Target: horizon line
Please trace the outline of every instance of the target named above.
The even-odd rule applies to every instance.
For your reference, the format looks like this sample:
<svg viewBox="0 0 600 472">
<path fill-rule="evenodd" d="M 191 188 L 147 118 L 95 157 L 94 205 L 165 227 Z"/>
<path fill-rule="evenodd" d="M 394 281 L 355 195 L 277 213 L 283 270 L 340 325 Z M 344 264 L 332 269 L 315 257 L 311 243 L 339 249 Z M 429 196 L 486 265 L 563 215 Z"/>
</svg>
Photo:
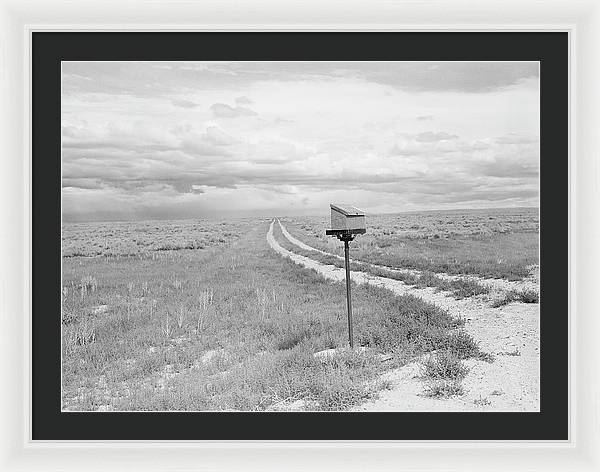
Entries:
<svg viewBox="0 0 600 472">
<path fill-rule="evenodd" d="M 118 223 L 137 222 L 160 221 L 186 221 L 202 219 L 229 219 L 258 218 L 277 218 L 286 217 L 287 215 L 275 212 L 267 214 L 249 214 L 245 216 L 242 215 L 224 214 L 220 216 L 216 214 L 193 217 L 178 217 L 170 218 L 158 217 L 142 218 L 138 219 L 132 218 L 87 219 L 66 219 L 61 214 L 61 224 L 94 223 Z M 530 206 L 524 205 L 520 206 L 495 207 L 473 208 L 460 208 L 440 209 L 412 210 L 381 212 L 366 212 L 366 216 L 373 215 L 388 215 L 418 213 L 449 212 L 499 210 L 540 209 L 540 205 Z M 290 215 L 290 217 L 304 217 L 327 216 L 327 211 L 321 214 L 315 213 L 310 213 L 294 215 Z"/>
</svg>

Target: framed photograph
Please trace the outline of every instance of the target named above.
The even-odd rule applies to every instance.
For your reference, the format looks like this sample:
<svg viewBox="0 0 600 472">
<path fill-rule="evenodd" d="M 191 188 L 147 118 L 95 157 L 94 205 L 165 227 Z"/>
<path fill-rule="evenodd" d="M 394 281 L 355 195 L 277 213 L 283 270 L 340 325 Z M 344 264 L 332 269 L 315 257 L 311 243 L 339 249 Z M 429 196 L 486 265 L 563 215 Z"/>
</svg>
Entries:
<svg viewBox="0 0 600 472">
<path fill-rule="evenodd" d="M 587 207 L 574 209 L 574 167 L 587 164 L 574 155 L 574 60 L 578 47 L 575 24 L 550 28 L 342 28 L 200 28 L 44 28 L 7 14 L 8 20 L 26 26 L 25 55 L 10 57 L 27 71 L 19 90 L 29 106 L 28 119 L 20 121 L 27 145 L 10 138 L 6 141 L 27 165 L 23 197 L 22 253 L 31 264 L 21 288 L 26 297 L 10 326 L 24 326 L 24 338 L 5 344 L 27 382 L 21 398 L 23 449 L 7 438 L 2 447 L 17 452 L 11 464 L 48 457 L 48 465 L 60 468 L 58 446 L 71 448 L 74 468 L 85 467 L 82 444 L 111 469 L 123 460 L 140 469 L 172 467 L 166 457 L 180 452 L 176 467 L 241 468 L 252 457 L 263 458 L 256 468 L 281 468 L 280 452 L 298 458 L 297 467 L 337 468 L 354 456 L 353 467 L 364 468 L 373 457 L 390 466 L 464 469 L 466 454 L 474 454 L 473 468 L 560 468 L 576 459 L 583 469 L 597 467 L 584 445 L 593 443 L 593 415 L 575 416 L 596 391 L 595 375 L 576 396 L 575 358 L 586 369 L 593 356 L 595 327 L 581 294 L 574 312 L 576 215 L 588 215 Z M 574 345 L 575 320 L 581 337 Z"/>
</svg>

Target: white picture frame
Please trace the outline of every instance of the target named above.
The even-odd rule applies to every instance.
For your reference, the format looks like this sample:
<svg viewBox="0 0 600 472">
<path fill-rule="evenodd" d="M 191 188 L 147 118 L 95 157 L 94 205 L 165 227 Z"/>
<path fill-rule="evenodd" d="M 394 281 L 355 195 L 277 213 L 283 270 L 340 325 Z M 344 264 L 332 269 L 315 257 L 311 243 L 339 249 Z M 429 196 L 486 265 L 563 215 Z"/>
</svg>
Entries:
<svg viewBox="0 0 600 472">
<path fill-rule="evenodd" d="M 75 2 L 63 0 L 1 0 L 0 7 L 1 176 L 0 189 L 1 224 L 0 335 L 2 386 L 0 390 L 0 469 L 5 471 L 28 470 L 232 470 L 478 470 L 600 470 L 600 455 L 596 447 L 600 442 L 600 349 L 595 338 L 600 332 L 595 300 L 598 277 L 600 221 L 593 204 L 599 201 L 600 113 L 600 3 L 590 0 L 557 0 L 552 2 L 492 0 L 473 2 L 461 0 L 433 0 L 420 2 L 291 0 L 284 2 L 265 0 L 239 5 L 235 2 L 215 1 L 196 2 L 138 1 Z M 38 442 L 31 441 L 30 380 L 31 256 L 30 57 L 31 31 L 169 31 L 174 30 L 221 31 L 568 31 L 570 35 L 570 173 L 569 177 L 570 335 L 570 440 L 562 442 L 289 442 Z"/>
</svg>

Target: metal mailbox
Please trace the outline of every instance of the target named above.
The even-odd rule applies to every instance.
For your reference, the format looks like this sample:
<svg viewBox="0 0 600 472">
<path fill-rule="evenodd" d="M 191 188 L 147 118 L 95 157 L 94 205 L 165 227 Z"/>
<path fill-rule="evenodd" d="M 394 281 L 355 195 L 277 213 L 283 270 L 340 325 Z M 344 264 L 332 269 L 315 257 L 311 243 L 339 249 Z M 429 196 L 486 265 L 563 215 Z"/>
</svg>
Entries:
<svg viewBox="0 0 600 472">
<path fill-rule="evenodd" d="M 349 343 L 350 347 L 354 349 L 352 311 L 351 294 L 350 271 L 349 244 L 357 234 L 366 234 L 365 216 L 364 212 L 353 206 L 349 205 L 334 204 L 330 204 L 331 214 L 331 229 L 326 230 L 326 235 L 335 236 L 344 243 L 345 274 L 347 297 Z"/>
<path fill-rule="evenodd" d="M 365 221 L 365 213 L 361 210 L 351 205 L 335 204 L 330 204 L 331 214 L 331 229 L 339 231 L 341 230 L 355 232 L 353 231 L 363 232 L 360 230 L 366 230 Z"/>
</svg>

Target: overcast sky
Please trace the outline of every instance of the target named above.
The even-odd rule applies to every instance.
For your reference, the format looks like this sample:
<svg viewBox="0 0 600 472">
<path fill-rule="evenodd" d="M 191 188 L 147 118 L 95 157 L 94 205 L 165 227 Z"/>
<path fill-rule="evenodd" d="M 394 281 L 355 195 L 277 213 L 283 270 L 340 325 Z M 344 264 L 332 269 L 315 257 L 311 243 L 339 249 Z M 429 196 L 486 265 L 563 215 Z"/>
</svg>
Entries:
<svg viewBox="0 0 600 472">
<path fill-rule="evenodd" d="M 539 91 L 537 63 L 330 62 L 326 63 L 115 62 L 64 62 L 63 67 L 62 124 L 63 215 L 66 220 L 184 218 L 220 215 L 283 215 L 328 213 L 329 202 L 350 203 L 372 213 L 435 209 L 534 206 L 539 205 Z"/>
</svg>

